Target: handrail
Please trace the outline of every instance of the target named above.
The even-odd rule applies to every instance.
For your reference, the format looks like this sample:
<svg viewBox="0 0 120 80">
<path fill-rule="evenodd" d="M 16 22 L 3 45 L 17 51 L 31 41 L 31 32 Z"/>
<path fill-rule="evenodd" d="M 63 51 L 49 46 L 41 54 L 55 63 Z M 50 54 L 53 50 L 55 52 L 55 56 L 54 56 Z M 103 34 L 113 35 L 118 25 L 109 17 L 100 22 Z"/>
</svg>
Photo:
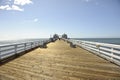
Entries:
<svg viewBox="0 0 120 80">
<path fill-rule="evenodd" d="M 120 66 L 120 45 L 111 44 L 105 43 L 94 42 L 88 41 L 78 40 L 70 39 L 66 39 L 66 41 L 72 42 L 72 43 L 81 47 L 96 54 L 114 63 Z"/>
<path fill-rule="evenodd" d="M 49 39 L 45 39 L 47 40 L 42 40 L 32 41 L 26 42 L 16 43 L 8 44 L 0 45 L 0 60 L 2 60 L 11 56 L 19 54 L 22 52 L 29 50 L 44 44 L 45 42 L 49 42 Z"/>
</svg>

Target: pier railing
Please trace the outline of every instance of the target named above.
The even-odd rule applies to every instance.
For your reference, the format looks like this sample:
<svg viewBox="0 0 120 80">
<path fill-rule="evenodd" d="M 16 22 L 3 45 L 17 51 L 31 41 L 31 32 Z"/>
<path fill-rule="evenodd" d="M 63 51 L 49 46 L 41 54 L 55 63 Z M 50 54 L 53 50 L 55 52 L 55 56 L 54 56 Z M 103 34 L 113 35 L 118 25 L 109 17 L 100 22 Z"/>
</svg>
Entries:
<svg viewBox="0 0 120 80">
<path fill-rule="evenodd" d="M 83 48 L 96 54 L 99 55 L 99 56 L 104 58 L 120 66 L 120 45 L 111 44 L 105 43 L 93 42 L 80 40 L 68 39 L 70 40 L 65 39 L 69 42 L 73 42 L 72 43 Z"/>
<path fill-rule="evenodd" d="M 24 52 L 32 49 L 36 47 L 40 47 L 39 46 L 44 44 L 45 42 L 49 42 L 49 40 L 41 40 L 37 41 L 27 42 L 22 43 L 18 43 L 10 44 L 0 45 L 0 60 L 2 60 L 11 56 L 21 54 L 19 53 Z"/>
</svg>

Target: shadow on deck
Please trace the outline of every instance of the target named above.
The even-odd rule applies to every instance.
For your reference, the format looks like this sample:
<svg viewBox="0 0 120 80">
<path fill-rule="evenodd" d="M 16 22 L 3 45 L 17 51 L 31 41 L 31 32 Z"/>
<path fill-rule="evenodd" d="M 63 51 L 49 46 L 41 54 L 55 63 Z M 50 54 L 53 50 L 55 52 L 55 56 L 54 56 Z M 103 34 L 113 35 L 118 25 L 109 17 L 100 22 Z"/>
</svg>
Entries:
<svg viewBox="0 0 120 80">
<path fill-rule="evenodd" d="M 34 50 L 11 61 L 5 64 L 0 66 L 0 80 L 82 80 L 120 80 L 120 67 L 116 66 L 116 65 L 109 62 L 83 49 L 78 47 L 76 48 L 71 48 L 68 43 L 65 42 L 61 40 L 59 42 L 59 40 L 54 43 L 52 43 L 48 44 L 48 48 L 44 49 L 45 48 L 38 48 Z"/>
</svg>

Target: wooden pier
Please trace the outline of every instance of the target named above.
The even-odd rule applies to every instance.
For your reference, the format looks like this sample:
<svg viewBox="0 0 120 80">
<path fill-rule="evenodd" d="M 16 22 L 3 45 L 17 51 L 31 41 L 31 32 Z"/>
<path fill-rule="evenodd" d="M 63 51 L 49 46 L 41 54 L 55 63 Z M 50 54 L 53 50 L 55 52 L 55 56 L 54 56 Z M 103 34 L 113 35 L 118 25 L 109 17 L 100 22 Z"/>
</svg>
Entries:
<svg viewBox="0 0 120 80">
<path fill-rule="evenodd" d="M 5 64 L 0 66 L 0 80 L 120 80 L 120 67 L 104 59 L 97 56 L 90 52 L 78 47 L 76 48 L 71 48 L 70 45 L 62 40 L 57 40 L 56 42 L 50 43 L 47 46 L 47 48 L 38 48 L 32 51 L 27 53 L 24 55 L 9 62 Z"/>
</svg>

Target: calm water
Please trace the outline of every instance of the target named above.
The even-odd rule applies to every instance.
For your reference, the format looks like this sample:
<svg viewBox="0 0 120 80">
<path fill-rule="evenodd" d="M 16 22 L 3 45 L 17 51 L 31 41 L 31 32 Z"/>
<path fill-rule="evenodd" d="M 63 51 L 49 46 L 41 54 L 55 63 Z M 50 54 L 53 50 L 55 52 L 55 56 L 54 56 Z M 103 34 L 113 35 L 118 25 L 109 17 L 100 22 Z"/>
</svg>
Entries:
<svg viewBox="0 0 120 80">
<path fill-rule="evenodd" d="M 120 38 L 75 38 L 73 39 L 80 40 L 92 41 L 97 42 L 108 43 L 120 45 Z"/>
<path fill-rule="evenodd" d="M 18 43 L 29 42 L 41 40 L 46 40 L 48 38 L 43 38 L 45 39 L 42 38 L 40 39 L 28 39 L 16 40 L 10 40 L 0 41 L 0 45 L 7 44 Z"/>
<path fill-rule="evenodd" d="M 73 39 L 80 40 L 91 41 L 98 42 L 107 43 L 116 44 L 120 45 L 120 38 L 75 38 Z M 22 40 L 12 40 L 4 41 L 0 41 L 0 45 L 6 44 L 17 43 L 27 42 L 32 41 L 44 40 L 46 39 L 24 39 Z"/>
</svg>

